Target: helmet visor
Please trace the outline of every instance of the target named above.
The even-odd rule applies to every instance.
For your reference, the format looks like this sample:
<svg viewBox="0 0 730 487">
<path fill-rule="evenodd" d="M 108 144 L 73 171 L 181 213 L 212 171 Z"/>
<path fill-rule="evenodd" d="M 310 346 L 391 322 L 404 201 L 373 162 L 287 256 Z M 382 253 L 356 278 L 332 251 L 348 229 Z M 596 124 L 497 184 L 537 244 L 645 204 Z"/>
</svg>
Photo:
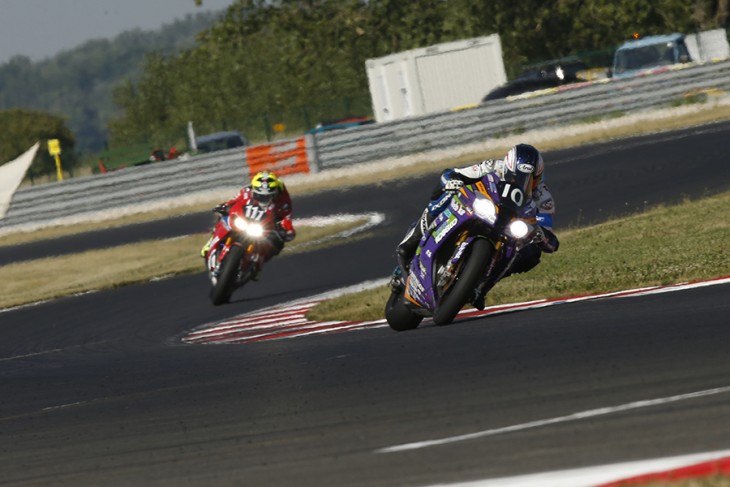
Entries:
<svg viewBox="0 0 730 487">
<path fill-rule="evenodd" d="M 254 197 L 256 201 L 262 205 L 267 205 L 272 201 L 274 196 L 273 192 L 254 191 Z"/>
</svg>

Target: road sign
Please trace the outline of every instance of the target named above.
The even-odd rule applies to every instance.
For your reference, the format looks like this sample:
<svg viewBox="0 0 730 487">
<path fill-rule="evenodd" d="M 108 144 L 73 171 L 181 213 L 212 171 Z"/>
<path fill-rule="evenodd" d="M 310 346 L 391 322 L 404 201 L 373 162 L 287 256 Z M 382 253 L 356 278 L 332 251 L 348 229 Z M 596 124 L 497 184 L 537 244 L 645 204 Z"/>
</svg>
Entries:
<svg viewBox="0 0 730 487">
<path fill-rule="evenodd" d="M 48 142 L 48 149 L 49 153 L 51 156 L 55 156 L 60 155 L 62 151 L 61 152 L 60 141 L 57 139 L 49 139 Z"/>
</svg>

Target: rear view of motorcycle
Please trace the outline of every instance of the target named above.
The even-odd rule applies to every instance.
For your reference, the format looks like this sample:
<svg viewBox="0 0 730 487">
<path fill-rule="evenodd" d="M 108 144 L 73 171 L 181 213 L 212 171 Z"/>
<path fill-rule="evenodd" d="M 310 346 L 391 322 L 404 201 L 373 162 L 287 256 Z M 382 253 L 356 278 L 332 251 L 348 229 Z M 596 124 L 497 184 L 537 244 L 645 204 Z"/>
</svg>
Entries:
<svg viewBox="0 0 730 487">
<path fill-rule="evenodd" d="M 256 277 L 263 263 L 264 245 L 268 245 L 266 237 L 274 226 L 272 211 L 269 206 L 261 206 L 252 201 L 245 203 L 235 203 L 219 220 L 206 259 L 207 272 L 211 283 L 210 298 L 214 306 L 229 302 L 234 291 Z M 221 226 L 226 231 L 220 231 Z"/>
<path fill-rule="evenodd" d="M 450 199 L 424 235 L 410 264 L 410 270 L 406 275 L 398 268 L 391 281 L 392 291 L 385 308 L 385 315 L 390 327 L 398 332 L 416 328 L 424 317 L 432 317 L 436 325 L 450 324 L 464 305 L 482 298 L 506 274 L 520 249 L 541 237 L 536 207 L 518 185 L 501 180 L 495 173 L 488 173 L 480 180 L 445 196 Z"/>
</svg>

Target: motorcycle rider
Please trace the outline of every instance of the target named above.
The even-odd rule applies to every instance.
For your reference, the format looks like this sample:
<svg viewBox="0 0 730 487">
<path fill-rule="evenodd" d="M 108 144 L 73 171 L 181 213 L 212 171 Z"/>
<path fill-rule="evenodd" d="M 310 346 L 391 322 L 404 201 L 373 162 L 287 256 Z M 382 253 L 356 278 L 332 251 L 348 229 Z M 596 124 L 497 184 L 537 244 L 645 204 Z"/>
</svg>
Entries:
<svg viewBox="0 0 730 487">
<path fill-rule="evenodd" d="M 521 249 L 504 277 L 516 273 L 527 272 L 539 264 L 542 252 L 552 253 L 558 250 L 559 242 L 552 230 L 552 216 L 555 210 L 554 199 L 543 181 L 544 163 L 541 155 L 535 147 L 527 144 L 518 144 L 511 148 L 504 159 L 489 159 L 470 166 L 446 169 L 442 172 L 438 183 L 432 193 L 430 201 L 418 221 L 409 230 L 405 237 L 397 247 L 396 252 L 402 275 L 406 275 L 421 238 L 429 231 L 432 223 L 436 217 L 448 204 L 451 198 L 451 193 L 457 191 L 466 184 L 470 184 L 479 180 L 488 173 L 493 172 L 503 180 L 518 184 L 535 206 L 540 217 L 538 231 L 533 242 Z M 484 293 L 478 292 L 471 303 L 478 309 L 484 309 Z"/>
<path fill-rule="evenodd" d="M 250 201 L 273 211 L 275 222 L 275 229 L 265 237 L 269 245 L 265 246 L 262 257 L 264 263 L 280 253 L 286 242 L 293 240 L 296 235 L 291 218 L 292 206 L 291 197 L 283 182 L 272 171 L 262 171 L 254 175 L 249 185 L 243 187 L 237 196 L 230 200 L 215 207 L 212 211 L 227 216 L 230 207 L 239 202 L 246 203 Z M 206 261 L 212 242 L 225 236 L 227 230 L 222 225 L 216 227 L 208 241 L 201 250 L 201 254 Z M 253 279 L 258 280 L 260 276 L 261 268 L 260 266 Z"/>
</svg>

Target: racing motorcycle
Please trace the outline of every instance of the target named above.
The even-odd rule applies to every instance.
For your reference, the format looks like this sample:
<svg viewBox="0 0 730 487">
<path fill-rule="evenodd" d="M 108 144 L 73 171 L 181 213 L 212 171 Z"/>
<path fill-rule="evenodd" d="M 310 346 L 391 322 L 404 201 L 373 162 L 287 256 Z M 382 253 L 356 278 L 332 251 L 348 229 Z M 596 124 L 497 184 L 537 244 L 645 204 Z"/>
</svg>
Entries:
<svg viewBox="0 0 730 487">
<path fill-rule="evenodd" d="M 262 245 L 267 245 L 266 240 L 275 225 L 272 205 L 262 204 L 252 200 L 237 202 L 224 212 L 217 223 L 215 235 L 221 235 L 219 228 L 224 227 L 226 231 L 223 237 L 212 239 L 207 257 L 207 271 L 211 285 L 210 298 L 214 306 L 229 302 L 233 292 L 254 278 L 263 264 Z"/>
<path fill-rule="evenodd" d="M 450 324 L 462 307 L 476 296 L 483 296 L 506 274 L 520 249 L 542 237 L 536 205 L 519 185 L 501 180 L 496 173 L 488 173 L 479 181 L 461 188 L 456 192 L 444 194 L 444 210 L 438 215 L 422 238 L 411 262 L 409 275 L 401 275 L 398 267 L 391 281 L 392 291 L 385 308 L 385 315 L 390 327 L 398 332 L 416 328 L 424 317 L 432 317 L 436 325 Z"/>
</svg>

